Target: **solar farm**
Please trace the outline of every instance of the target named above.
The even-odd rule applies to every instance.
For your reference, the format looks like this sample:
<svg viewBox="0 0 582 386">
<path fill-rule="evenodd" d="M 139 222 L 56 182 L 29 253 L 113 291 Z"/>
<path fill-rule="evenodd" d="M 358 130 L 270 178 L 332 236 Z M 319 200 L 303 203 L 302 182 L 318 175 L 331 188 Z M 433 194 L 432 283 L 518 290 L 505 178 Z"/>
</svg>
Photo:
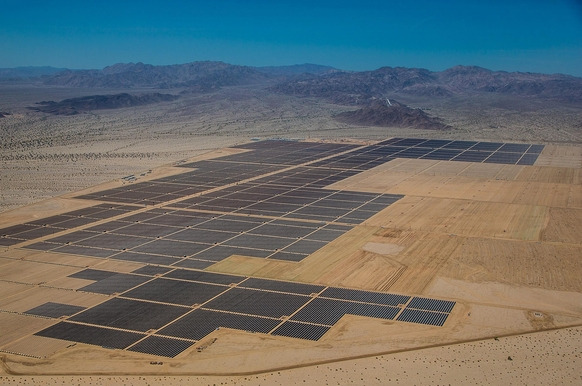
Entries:
<svg viewBox="0 0 582 386">
<path fill-rule="evenodd" d="M 131 178 L 121 179 L 0 215 L 0 352 L 7 356 L 5 367 L 16 372 L 47 374 L 66 372 L 60 363 L 78 363 L 74 371 L 87 375 L 106 365 L 110 373 L 130 373 L 128 362 L 139 372 L 152 363 L 173 363 L 177 373 L 227 374 L 269 370 L 574 325 L 582 323 L 582 284 L 580 280 L 582 248 L 582 153 L 580 148 L 552 145 L 409 138 L 391 138 L 380 142 L 264 140 L 218 150 Z M 167 367 L 147 367 L 148 371 L 173 372 Z"/>
</svg>

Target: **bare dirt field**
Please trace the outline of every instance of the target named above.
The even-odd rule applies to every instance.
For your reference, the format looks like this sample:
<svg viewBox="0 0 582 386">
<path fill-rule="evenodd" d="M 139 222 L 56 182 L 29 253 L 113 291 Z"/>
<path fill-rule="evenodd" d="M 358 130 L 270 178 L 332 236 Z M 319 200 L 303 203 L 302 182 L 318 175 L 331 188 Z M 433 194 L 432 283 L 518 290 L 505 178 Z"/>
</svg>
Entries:
<svg viewBox="0 0 582 386">
<path fill-rule="evenodd" d="M 393 136 L 543 143 L 547 144 L 534 166 L 506 165 L 408 159 L 396 159 L 326 187 L 330 189 L 403 195 L 402 198 L 301 261 L 291 262 L 234 255 L 204 269 L 211 272 L 435 298 L 457 302 L 443 327 L 346 315 L 317 342 L 220 328 L 172 359 L 33 335 L 55 321 L 49 318 L 30 316 L 26 311 L 52 300 L 78 307 L 92 307 L 115 297 L 78 290 L 92 281 L 68 276 L 87 267 L 124 273 L 145 267 L 145 263 L 96 258 L 68 253 L 34 251 L 23 247 L 53 237 L 45 234 L 16 245 L 0 247 L 0 381 L 4 384 L 34 383 L 219 384 L 387 384 L 473 383 L 478 384 L 577 384 L 581 379 L 582 274 L 582 152 L 579 145 L 581 133 L 573 128 L 574 113 L 566 111 L 557 124 L 570 129 L 549 128 L 549 115 L 533 109 L 518 125 L 516 114 L 486 111 L 487 119 L 452 112 L 447 104 L 432 104 L 431 108 L 464 128 L 438 133 L 406 129 L 346 127 L 328 118 L 343 107 L 316 101 L 271 95 L 264 98 L 258 89 L 249 100 L 250 91 L 233 89 L 225 93 L 199 95 L 155 108 L 145 107 L 67 117 L 42 116 L 28 112 L 25 107 L 42 99 L 57 99 L 72 91 L 63 89 L 45 90 L 42 98 L 14 88 L 1 97 L 12 102 L 13 115 L 0 121 L 3 135 L 0 178 L 1 228 L 94 205 L 76 195 L 128 184 L 122 177 L 134 174 L 138 182 L 180 172 L 171 166 L 182 160 L 211 159 L 233 151 L 217 149 L 258 138 L 285 137 L 324 141 L 368 143 Z"/>
</svg>

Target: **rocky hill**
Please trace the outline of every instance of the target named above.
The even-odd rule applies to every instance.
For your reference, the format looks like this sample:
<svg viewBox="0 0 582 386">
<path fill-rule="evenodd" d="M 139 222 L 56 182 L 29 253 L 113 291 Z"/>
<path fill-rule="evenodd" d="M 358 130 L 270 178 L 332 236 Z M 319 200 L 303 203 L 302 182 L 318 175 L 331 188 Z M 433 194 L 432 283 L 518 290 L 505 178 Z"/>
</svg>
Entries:
<svg viewBox="0 0 582 386">
<path fill-rule="evenodd" d="M 0 68 L 0 81 L 5 81 L 28 80 L 38 78 L 46 76 L 51 76 L 66 70 L 62 68 L 56 68 L 48 66 L 26 66 L 28 67 L 4 68 Z"/>
<path fill-rule="evenodd" d="M 113 109 L 137 106 L 175 100 L 178 96 L 167 94 L 153 93 L 137 95 L 133 95 L 125 93 L 110 95 L 97 95 L 66 99 L 59 102 L 51 101 L 45 101 L 37 103 L 38 106 L 30 107 L 30 109 L 41 112 L 57 115 L 73 115 L 88 111 L 106 109 Z"/>
<path fill-rule="evenodd" d="M 558 74 L 551 75 L 531 73 L 493 71 L 478 67 L 457 66 L 441 72 L 434 72 L 424 69 L 396 67 L 384 67 L 373 71 L 357 72 L 340 72 L 283 82 L 273 87 L 274 91 L 290 95 L 326 98 L 337 103 L 352 104 L 367 104 L 378 98 L 389 97 L 400 94 L 440 97 L 446 97 L 476 93 L 492 93 L 551 99 L 570 102 L 582 102 L 582 78 Z"/>
<path fill-rule="evenodd" d="M 251 67 L 231 65 L 221 62 L 213 62 L 207 61 L 175 65 L 159 66 L 141 63 L 125 63 L 112 65 L 100 70 L 70 70 L 59 73 L 45 80 L 46 85 L 76 87 L 136 88 L 141 87 L 164 88 L 189 87 L 205 90 L 226 86 L 252 83 L 264 80 L 266 76 L 255 69 Z"/>
<path fill-rule="evenodd" d="M 370 105 L 354 111 L 350 111 L 337 114 L 334 118 L 339 121 L 351 124 L 365 126 L 396 127 L 412 127 L 417 129 L 432 130 L 445 130 L 453 128 L 443 123 L 439 118 L 430 116 L 420 109 L 414 109 L 400 103 L 386 99 L 385 101 L 376 101 Z"/>
<path fill-rule="evenodd" d="M 291 65 L 283 66 L 274 66 L 254 67 L 260 72 L 268 75 L 275 76 L 281 76 L 285 77 L 292 76 L 297 76 L 305 74 L 318 75 L 322 75 L 342 71 L 335 68 L 328 66 L 319 65 L 315 64 L 306 63 L 304 64 Z"/>
</svg>

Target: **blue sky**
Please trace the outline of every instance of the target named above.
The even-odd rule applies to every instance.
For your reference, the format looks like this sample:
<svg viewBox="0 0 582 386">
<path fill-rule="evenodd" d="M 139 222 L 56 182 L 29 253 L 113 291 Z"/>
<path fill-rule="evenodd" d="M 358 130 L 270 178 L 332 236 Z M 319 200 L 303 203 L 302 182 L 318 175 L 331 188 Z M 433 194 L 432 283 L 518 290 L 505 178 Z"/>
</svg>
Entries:
<svg viewBox="0 0 582 386">
<path fill-rule="evenodd" d="M 561 73 L 582 76 L 582 1 L 578 0 L 481 0 L 354 1 L 252 0 L 244 1 L 100 0 L 62 1 L 0 0 L 0 67 L 33 66 L 47 65 L 71 68 L 99 68 L 119 62 L 141 62 L 153 64 L 172 64 L 203 60 L 218 60 L 234 64 L 259 66 L 310 63 L 324 64 L 347 70 L 370 70 L 385 66 L 419 67 L 434 70 L 442 70 L 458 64 L 477 65 L 495 70 Z"/>
</svg>

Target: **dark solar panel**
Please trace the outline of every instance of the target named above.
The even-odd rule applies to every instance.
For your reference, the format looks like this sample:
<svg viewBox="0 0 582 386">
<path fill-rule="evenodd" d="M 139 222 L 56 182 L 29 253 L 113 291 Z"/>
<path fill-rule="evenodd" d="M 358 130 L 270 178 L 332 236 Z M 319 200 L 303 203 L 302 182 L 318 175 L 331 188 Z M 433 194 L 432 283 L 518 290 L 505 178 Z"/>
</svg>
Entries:
<svg viewBox="0 0 582 386">
<path fill-rule="evenodd" d="M 252 229 L 258 226 L 258 224 L 253 222 L 239 221 L 225 220 L 220 218 L 218 219 L 211 220 L 197 226 L 197 228 L 215 230 L 219 230 L 227 232 L 234 232 L 238 233 L 247 231 Z"/>
<path fill-rule="evenodd" d="M 237 247 L 250 248 L 255 248 L 273 251 L 284 248 L 290 244 L 295 241 L 295 239 L 267 236 L 262 236 L 246 234 L 242 234 L 232 239 L 226 241 L 225 245 Z"/>
<path fill-rule="evenodd" d="M 294 313 L 300 307 L 307 302 L 310 298 L 306 296 L 295 295 L 238 288 L 234 288 L 229 291 L 222 294 L 208 303 L 204 305 L 205 308 L 226 311 L 277 318 Z"/>
<path fill-rule="evenodd" d="M 29 222 L 27 224 L 39 226 L 44 226 L 51 225 L 51 226 L 70 219 L 71 218 L 63 215 L 55 215 L 57 216 L 52 216 Z"/>
<path fill-rule="evenodd" d="M 444 148 L 459 149 L 464 150 L 469 149 L 473 146 L 477 144 L 477 142 L 471 141 L 455 141 L 443 146 Z"/>
<path fill-rule="evenodd" d="M 0 237 L 0 246 L 10 246 L 23 242 L 23 240 L 19 240 L 10 238 Z M 47 245 L 46 243 L 37 243 L 30 246 L 25 247 L 31 249 L 39 249 L 34 247 L 43 247 Z M 43 250 L 45 249 L 40 249 Z"/>
<path fill-rule="evenodd" d="M 397 319 L 399 321 L 430 325 L 439 326 L 443 326 L 449 314 L 435 312 L 418 310 L 412 309 L 404 309 Z"/>
<path fill-rule="evenodd" d="M 170 268 L 163 267 L 151 265 L 147 265 L 145 266 L 137 269 L 131 272 L 133 273 L 152 276 L 165 274 L 171 270 Z"/>
<path fill-rule="evenodd" d="M 68 276 L 68 277 L 87 280 L 98 281 L 103 280 L 112 276 L 116 275 L 116 272 L 106 271 L 102 270 L 88 269 L 83 270 L 75 273 Z"/>
<path fill-rule="evenodd" d="M 540 154 L 543 150 L 544 149 L 544 145 L 537 145 L 533 144 L 535 145 L 531 145 L 529 149 L 527 151 L 528 154 L 532 154 L 532 153 L 536 154 Z"/>
<path fill-rule="evenodd" d="M 105 294 L 110 295 L 116 293 L 120 293 L 139 285 L 151 279 L 150 278 L 136 275 L 117 273 L 116 274 L 81 288 L 82 291 Z"/>
<path fill-rule="evenodd" d="M 301 261 L 309 255 L 307 254 L 294 253 L 284 252 L 278 251 L 268 257 L 268 259 L 272 259 L 286 261 L 298 262 Z"/>
<path fill-rule="evenodd" d="M 473 151 L 495 151 L 499 149 L 503 144 L 503 143 L 484 142 L 480 142 L 471 147 L 472 152 Z"/>
<path fill-rule="evenodd" d="M 102 258 L 106 258 L 111 256 L 118 252 L 118 251 L 88 247 L 79 246 L 75 245 L 67 245 L 51 250 L 55 252 L 72 254 L 86 256 Z"/>
<path fill-rule="evenodd" d="M 254 332 L 267 333 L 277 326 L 280 322 L 280 320 L 243 315 L 199 309 L 186 315 L 158 332 L 159 334 L 196 340 L 200 340 L 218 328 L 222 327 Z"/>
<path fill-rule="evenodd" d="M 29 249 L 46 251 L 51 250 L 60 246 L 59 244 L 55 244 L 46 242 L 40 242 L 28 245 L 23 248 Z M 0 239 L 0 245 L 8 246 L 16 244 L 22 242 L 22 240 L 18 240 L 6 238 L 7 239 L 1 238 Z M 3 241 L 7 241 L 9 243 L 4 244 L 3 245 Z"/>
<path fill-rule="evenodd" d="M 455 161 L 472 162 L 482 162 L 492 154 L 491 152 L 477 151 L 467 150 L 454 158 L 453 160 Z"/>
<path fill-rule="evenodd" d="M 20 225 L 16 225 L 0 229 L 0 235 L 3 236 L 10 236 L 15 235 L 19 233 L 38 228 L 35 226 L 27 224 L 18 224 Z"/>
<path fill-rule="evenodd" d="M 250 231 L 249 233 L 258 235 L 271 236 L 285 237 L 292 238 L 300 238 L 305 236 L 314 231 L 312 228 L 289 226 L 282 225 L 270 224 L 266 224 L 261 226 Z"/>
<path fill-rule="evenodd" d="M 221 231 L 210 230 L 194 228 L 182 230 L 176 233 L 166 236 L 167 239 L 182 241 L 194 242 L 208 244 L 212 244 L 221 243 L 229 239 L 238 235 L 238 233 L 234 233 Z"/>
<path fill-rule="evenodd" d="M 440 160 L 449 160 L 459 155 L 462 151 L 463 150 L 449 149 L 438 149 L 429 153 L 422 157 L 423 159 Z"/>
<path fill-rule="evenodd" d="M 298 294 L 309 295 L 313 293 L 318 293 L 325 287 L 317 285 L 280 281 L 255 278 L 249 278 L 249 279 L 240 284 L 239 287 L 253 288 Z"/>
<path fill-rule="evenodd" d="M 402 139 L 399 141 L 394 142 L 393 145 L 406 147 L 418 145 L 428 140 L 424 139 L 408 138 L 407 138 L 406 139 Z"/>
<path fill-rule="evenodd" d="M 418 297 L 414 297 L 411 301 L 407 306 L 407 308 L 412 308 L 430 311 L 436 311 L 449 313 L 453 308 L 456 302 L 450 301 L 441 300 L 426 298 Z"/>
<path fill-rule="evenodd" d="M 96 236 L 89 238 L 81 240 L 75 242 L 76 245 L 80 245 L 90 247 L 114 249 L 119 250 L 130 249 L 139 245 L 143 244 L 149 240 L 139 237 L 112 234 L 106 233 L 108 234 L 100 234 Z"/>
<path fill-rule="evenodd" d="M 534 153 L 527 153 L 522 156 L 522 157 L 517 163 L 517 165 L 534 165 L 539 155 Z"/>
<path fill-rule="evenodd" d="M 316 240 L 321 241 L 330 242 L 341 236 L 344 232 L 335 231 L 333 230 L 329 230 L 324 228 L 319 230 L 318 230 L 311 234 L 306 237 L 306 239 L 312 240 Z"/>
<path fill-rule="evenodd" d="M 55 234 L 62 231 L 62 229 L 60 229 L 49 227 L 44 227 L 40 226 L 14 235 L 13 237 L 16 238 L 26 240 L 32 240 L 38 238 Z"/>
<path fill-rule="evenodd" d="M 176 263 L 180 258 L 165 256 L 157 255 L 142 253 L 126 252 L 122 252 L 110 257 L 118 260 L 131 261 L 152 264 L 170 265 Z"/>
<path fill-rule="evenodd" d="M 238 255 L 256 257 L 263 258 L 269 256 L 273 251 L 250 248 L 246 248 L 230 246 L 225 246 L 219 245 L 206 250 L 199 253 L 193 256 L 194 258 L 199 259 L 214 261 L 215 262 L 223 260 L 233 255 Z"/>
<path fill-rule="evenodd" d="M 395 307 L 361 303 L 332 299 L 316 298 L 304 307 L 291 318 L 292 320 L 332 326 L 346 314 L 364 316 L 387 319 L 393 319 L 397 314 L 400 309 Z"/>
<path fill-rule="evenodd" d="M 55 237 L 48 240 L 53 243 L 65 244 L 74 243 L 87 238 L 95 237 L 98 233 L 82 230 L 81 231 L 77 231 L 66 234 L 62 236 Z"/>
<path fill-rule="evenodd" d="M 136 342 L 145 336 L 142 334 L 98 327 L 66 322 L 61 322 L 36 333 L 34 335 L 83 343 L 113 348 L 122 349 Z"/>
<path fill-rule="evenodd" d="M 360 301 L 361 302 L 380 304 L 394 306 L 398 306 L 406 303 L 410 298 L 409 296 L 374 292 L 350 289 L 339 288 L 333 287 L 329 287 L 319 296 L 337 299 Z"/>
<path fill-rule="evenodd" d="M 316 341 L 320 339 L 331 327 L 301 323 L 297 322 L 287 321 L 280 326 L 272 332 L 272 335 L 284 336 L 289 337 L 310 340 Z"/>
<path fill-rule="evenodd" d="M 209 247 L 209 245 L 196 243 L 161 239 L 157 239 L 153 241 L 133 249 L 132 252 L 138 252 L 172 256 L 175 257 L 184 257 L 193 255 Z"/>
<path fill-rule="evenodd" d="M 181 269 L 176 269 L 166 274 L 164 277 L 184 280 L 193 281 L 203 282 L 215 284 L 222 284 L 226 285 L 231 284 L 235 284 L 241 282 L 245 277 L 240 276 L 221 274 L 208 272 L 196 271 Z"/>
<path fill-rule="evenodd" d="M 428 140 L 417 145 L 418 147 L 433 148 L 440 148 L 447 145 L 451 143 L 453 141 L 447 140 Z"/>
<path fill-rule="evenodd" d="M 48 302 L 24 312 L 28 314 L 41 316 L 53 318 L 59 318 L 65 316 L 70 316 L 82 311 L 86 308 L 84 307 L 60 303 Z"/>
<path fill-rule="evenodd" d="M 296 242 L 283 249 L 284 252 L 287 252 L 303 254 L 309 254 L 313 253 L 328 244 L 325 242 L 320 241 L 303 239 Z"/>
<path fill-rule="evenodd" d="M 190 341 L 154 336 L 150 336 L 127 349 L 130 351 L 138 352 L 142 353 L 159 356 L 173 358 L 181 353 L 191 347 L 195 343 Z"/>
<path fill-rule="evenodd" d="M 165 325 L 189 311 L 189 308 L 148 302 L 117 298 L 113 298 L 74 316 L 69 320 L 91 324 L 145 332 L 151 329 L 157 329 Z"/>
<path fill-rule="evenodd" d="M 197 269 L 204 269 L 214 264 L 216 262 L 211 262 L 205 261 L 188 258 L 180 261 L 174 264 L 174 266 L 179 267 Z"/>
<path fill-rule="evenodd" d="M 201 304 L 230 288 L 225 286 L 177 280 L 158 278 L 132 290 L 124 293 L 124 297 L 168 303 L 189 306 L 196 304 Z"/>
<path fill-rule="evenodd" d="M 162 237 L 178 231 L 180 230 L 173 227 L 164 226 L 142 223 L 134 224 L 128 225 L 124 223 L 125 227 L 116 229 L 111 231 L 113 233 L 125 235 L 147 237 L 151 238 Z"/>
<path fill-rule="evenodd" d="M 505 143 L 499 150 L 499 151 L 504 152 L 513 152 L 522 153 L 528 150 L 530 146 L 529 144 L 528 144 L 527 144 Z"/>
</svg>

